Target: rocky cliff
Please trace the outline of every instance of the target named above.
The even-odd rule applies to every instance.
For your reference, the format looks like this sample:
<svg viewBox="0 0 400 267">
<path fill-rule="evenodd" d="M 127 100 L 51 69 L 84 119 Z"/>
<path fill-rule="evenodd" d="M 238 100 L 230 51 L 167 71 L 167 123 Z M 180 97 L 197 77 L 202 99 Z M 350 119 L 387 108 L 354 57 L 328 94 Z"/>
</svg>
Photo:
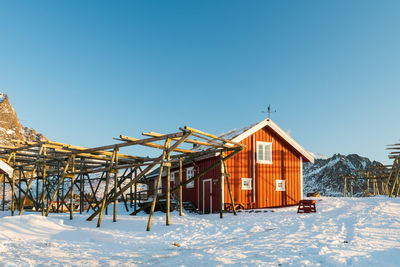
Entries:
<svg viewBox="0 0 400 267">
<path fill-rule="evenodd" d="M 47 140 L 47 138 L 33 129 L 32 128 L 24 127 L 21 124 L 18 118 L 14 109 L 10 103 L 7 95 L 0 92 L 0 145 L 13 145 L 11 140 L 16 139 L 28 141 Z"/>
</svg>

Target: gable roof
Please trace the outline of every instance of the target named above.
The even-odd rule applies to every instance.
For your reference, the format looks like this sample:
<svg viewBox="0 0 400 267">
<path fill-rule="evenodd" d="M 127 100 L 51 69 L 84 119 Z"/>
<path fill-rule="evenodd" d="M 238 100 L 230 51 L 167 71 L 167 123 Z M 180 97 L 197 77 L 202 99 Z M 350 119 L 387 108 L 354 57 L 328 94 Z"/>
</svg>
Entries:
<svg viewBox="0 0 400 267">
<path fill-rule="evenodd" d="M 272 120 L 268 118 L 260 122 L 244 128 L 237 130 L 236 129 L 220 135 L 223 138 L 230 139 L 234 142 L 239 142 L 243 140 L 261 129 L 267 126 L 271 128 L 274 131 L 295 149 L 308 161 L 314 163 L 314 157 L 311 153 L 306 150 L 276 124 Z"/>
</svg>

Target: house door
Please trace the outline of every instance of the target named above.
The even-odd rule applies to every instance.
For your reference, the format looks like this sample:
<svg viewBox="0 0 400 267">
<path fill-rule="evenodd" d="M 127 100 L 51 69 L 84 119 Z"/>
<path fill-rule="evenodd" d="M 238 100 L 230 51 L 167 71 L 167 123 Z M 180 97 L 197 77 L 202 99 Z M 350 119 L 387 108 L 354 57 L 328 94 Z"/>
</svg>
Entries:
<svg viewBox="0 0 400 267">
<path fill-rule="evenodd" d="M 205 179 L 207 180 L 203 180 L 203 214 L 208 214 L 212 212 L 212 180 L 210 179 Z"/>
</svg>

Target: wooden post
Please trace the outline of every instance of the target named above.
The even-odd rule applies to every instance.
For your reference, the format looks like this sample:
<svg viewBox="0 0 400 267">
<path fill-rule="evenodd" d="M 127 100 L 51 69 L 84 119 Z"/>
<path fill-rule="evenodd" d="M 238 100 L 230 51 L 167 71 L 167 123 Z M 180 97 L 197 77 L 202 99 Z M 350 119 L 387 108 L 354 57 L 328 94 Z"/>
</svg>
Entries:
<svg viewBox="0 0 400 267">
<path fill-rule="evenodd" d="M 72 174 L 71 179 L 71 191 L 70 208 L 70 220 L 74 219 L 73 218 L 74 202 L 74 189 L 75 175 L 76 174 Z M 73 155 L 72 160 L 72 172 L 74 173 L 75 171 L 75 155 Z"/>
<path fill-rule="evenodd" d="M 182 216 L 182 210 L 183 206 L 182 199 L 183 199 L 182 192 L 182 158 L 180 158 L 179 161 L 179 168 L 180 166 L 179 173 L 179 216 Z"/>
<path fill-rule="evenodd" d="M 350 193 L 351 197 L 353 197 L 353 178 L 351 178 L 351 189 L 350 187 L 351 192 Z"/>
<path fill-rule="evenodd" d="M 106 186 L 105 184 L 104 194 L 102 202 L 100 209 L 99 217 L 98 220 L 97 227 L 100 227 L 102 218 L 102 215 L 104 211 L 104 208 L 107 196 L 108 188 L 109 184 L 109 180 L 110 176 L 109 172 L 107 172 L 106 177 Z"/>
<path fill-rule="evenodd" d="M 133 204 L 133 195 L 132 186 L 130 186 L 130 208 L 132 208 Z M 136 210 L 136 182 L 135 184 L 135 212 Z M 132 177 L 133 175 L 133 171 L 130 178 L 131 183 L 133 179 Z M 134 173 L 136 174 L 136 168 Z"/>
<path fill-rule="evenodd" d="M 14 169 L 12 176 L 12 188 L 11 205 L 11 216 L 14 216 L 15 206 L 15 171 Z"/>
<path fill-rule="evenodd" d="M 367 179 L 367 181 L 366 194 L 367 198 L 370 194 L 369 190 L 370 192 L 369 187 L 369 179 Z"/>
<path fill-rule="evenodd" d="M 80 191 L 80 194 L 79 199 L 80 197 L 79 206 L 79 213 L 82 214 L 84 198 L 84 190 L 83 186 L 84 184 L 83 180 L 84 176 L 85 175 L 81 174 L 78 176 L 80 179 L 80 189 L 79 187 Z"/>
<path fill-rule="evenodd" d="M 347 176 L 344 176 L 344 188 L 343 197 L 346 197 L 347 195 Z"/>
<path fill-rule="evenodd" d="M 109 171 L 106 172 L 106 183 L 104 191 L 104 193 L 100 209 L 100 211 L 97 226 L 98 227 L 100 227 L 103 213 L 104 211 L 106 201 L 108 192 L 108 189 L 110 177 L 110 171 L 111 171 L 113 167 L 113 163 L 115 159 L 116 153 L 115 154 L 116 148 L 114 148 L 114 152 L 111 158 L 110 164 Z"/>
<path fill-rule="evenodd" d="M 166 207 L 166 224 L 167 226 L 170 225 L 170 196 L 171 198 L 170 191 L 170 170 L 170 165 L 171 167 L 170 158 L 170 154 L 168 151 L 167 156 L 167 162 L 168 160 L 167 167 L 167 186 L 166 191 L 167 196 Z M 169 143 L 168 141 L 165 146 L 166 151 L 167 150 L 170 148 Z"/>
<path fill-rule="evenodd" d="M 236 210 L 236 209 L 233 196 L 232 193 L 231 187 L 230 183 L 229 174 L 227 171 L 226 165 L 225 164 L 225 160 L 222 161 L 225 175 L 228 187 L 228 189 L 230 197 L 233 210 L 234 215 L 237 215 Z"/>
<path fill-rule="evenodd" d="M 220 196 L 220 219 L 224 218 L 223 217 L 223 193 L 224 179 L 225 171 L 223 163 L 223 157 L 221 152 L 220 159 L 221 163 L 220 184 L 219 192 Z"/>
<path fill-rule="evenodd" d="M 118 187 L 118 168 L 117 170 L 118 164 L 118 151 L 119 151 L 118 147 L 115 147 L 114 152 L 116 154 L 115 156 L 114 171 L 113 169 L 114 175 L 114 195 L 116 195 Z M 117 210 L 118 198 L 115 198 L 114 202 L 113 217 L 113 222 L 116 222 L 117 218 Z"/>
<path fill-rule="evenodd" d="M 5 209 L 5 188 L 6 184 L 5 180 L 6 180 L 4 176 L 3 179 L 3 189 L 2 204 L 2 211 L 6 210 Z"/>
<path fill-rule="evenodd" d="M 38 204 L 39 206 L 39 176 L 37 176 L 36 179 L 36 195 L 37 205 L 34 206 L 36 206 L 35 208 L 36 212 L 39 208 Z"/>
<path fill-rule="evenodd" d="M 165 148 L 162 155 L 162 159 L 160 165 L 160 169 L 156 184 L 155 188 L 154 189 L 153 199 L 152 203 L 149 217 L 146 231 L 150 231 L 151 227 L 151 223 L 157 199 L 158 190 L 160 186 L 162 177 L 162 173 L 165 159 L 166 157 L 167 151 Z M 165 146 L 170 143 L 171 139 L 168 138 L 165 143 Z"/>
<path fill-rule="evenodd" d="M 20 167 L 19 171 L 18 188 L 19 188 L 18 193 L 18 209 L 20 212 L 21 208 L 21 185 L 22 175 L 22 171 Z"/>
<path fill-rule="evenodd" d="M 42 216 L 46 215 L 45 214 L 45 208 L 46 196 L 45 192 L 46 186 L 46 171 L 47 167 L 44 163 L 43 166 L 43 171 L 42 188 Z M 50 204 L 51 206 L 51 203 Z"/>
<path fill-rule="evenodd" d="M 134 210 L 136 213 L 137 207 L 137 183 L 135 183 L 134 188 L 135 193 L 134 194 Z M 131 206 L 132 204 L 132 192 L 131 194 Z M 135 171 L 136 173 L 136 170 Z M 132 189 L 132 186 L 131 187 Z"/>
</svg>

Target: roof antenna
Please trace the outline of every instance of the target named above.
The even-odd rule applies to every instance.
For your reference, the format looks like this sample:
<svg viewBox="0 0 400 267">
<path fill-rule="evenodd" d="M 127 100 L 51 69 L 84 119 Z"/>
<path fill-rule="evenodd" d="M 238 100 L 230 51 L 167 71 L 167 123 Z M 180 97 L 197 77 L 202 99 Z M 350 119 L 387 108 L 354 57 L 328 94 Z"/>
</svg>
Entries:
<svg viewBox="0 0 400 267">
<path fill-rule="evenodd" d="M 269 103 L 267 110 L 268 111 L 262 111 L 262 113 L 267 113 L 268 115 L 268 119 L 270 119 L 271 115 L 271 113 L 275 113 L 278 111 L 276 110 L 271 110 L 271 106 Z"/>
</svg>

